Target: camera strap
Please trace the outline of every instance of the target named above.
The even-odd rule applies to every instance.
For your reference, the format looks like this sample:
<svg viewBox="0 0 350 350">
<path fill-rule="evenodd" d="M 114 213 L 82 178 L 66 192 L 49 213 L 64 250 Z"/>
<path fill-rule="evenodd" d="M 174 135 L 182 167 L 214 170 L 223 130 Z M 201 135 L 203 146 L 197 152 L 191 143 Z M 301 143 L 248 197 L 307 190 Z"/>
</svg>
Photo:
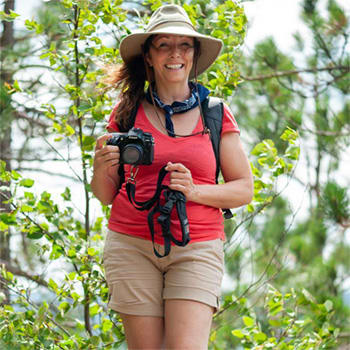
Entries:
<svg viewBox="0 0 350 350">
<path fill-rule="evenodd" d="M 190 242 L 189 229 L 189 224 L 186 209 L 186 198 L 182 192 L 171 190 L 168 186 L 162 185 L 163 180 L 168 173 L 165 169 L 165 165 L 160 171 L 158 177 L 156 190 L 152 198 L 144 202 L 136 201 L 135 197 L 136 189 L 136 182 L 133 176 L 126 182 L 126 189 L 129 200 L 136 209 L 141 211 L 145 210 L 149 210 L 148 219 L 148 224 L 150 231 L 155 255 L 159 258 L 169 255 L 171 248 L 171 242 L 178 246 L 185 246 Z M 157 217 L 157 222 L 161 225 L 162 231 L 162 236 L 164 240 L 164 252 L 162 255 L 155 247 L 154 218 L 157 213 L 161 214 Z M 182 234 L 182 240 L 177 240 L 173 235 L 170 228 L 171 224 L 171 213 L 174 207 L 174 205 L 180 222 Z M 165 205 L 160 205 L 160 199 L 163 192 L 165 200 Z"/>
</svg>

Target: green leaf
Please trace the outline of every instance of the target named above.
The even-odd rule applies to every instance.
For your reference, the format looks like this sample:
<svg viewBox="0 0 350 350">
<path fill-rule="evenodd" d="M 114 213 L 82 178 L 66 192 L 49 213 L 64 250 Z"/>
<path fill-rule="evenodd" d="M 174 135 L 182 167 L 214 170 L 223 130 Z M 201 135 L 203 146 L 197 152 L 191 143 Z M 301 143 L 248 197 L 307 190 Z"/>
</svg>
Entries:
<svg viewBox="0 0 350 350">
<path fill-rule="evenodd" d="M 49 287 L 56 292 L 57 292 L 58 288 L 58 286 L 56 282 L 51 278 L 50 277 L 48 284 Z"/>
<path fill-rule="evenodd" d="M 66 201 L 70 201 L 71 199 L 71 193 L 69 188 L 67 187 L 66 187 L 64 192 L 62 193 L 61 194 L 62 198 Z"/>
<path fill-rule="evenodd" d="M 33 186 L 34 182 L 34 180 L 28 178 L 26 179 L 22 179 L 19 184 L 21 184 L 19 185 L 25 187 L 29 188 Z"/>
<path fill-rule="evenodd" d="M 44 301 L 42 305 L 39 309 L 37 315 L 37 319 L 35 320 L 39 323 L 40 323 L 44 320 L 46 313 L 48 309 L 48 304 L 45 302 Z"/>
<path fill-rule="evenodd" d="M 69 311 L 70 307 L 70 304 L 67 302 L 62 302 L 58 307 L 58 308 L 61 312 L 61 314 L 62 316 Z"/>
<path fill-rule="evenodd" d="M 258 332 L 260 333 L 255 333 L 253 336 L 254 340 L 259 343 L 260 343 L 264 342 L 267 338 L 266 334 L 262 332 Z"/>
<path fill-rule="evenodd" d="M 17 180 L 22 177 L 21 174 L 20 174 L 14 170 L 13 171 L 12 169 L 11 174 L 12 179 Z"/>
<path fill-rule="evenodd" d="M 324 305 L 328 312 L 332 311 L 333 309 L 333 302 L 330 300 L 326 300 L 326 303 L 325 301 Z"/>
<path fill-rule="evenodd" d="M 25 23 L 26 28 L 29 30 L 35 30 L 37 34 L 39 34 L 43 32 L 43 28 L 44 29 L 42 24 L 38 24 L 35 20 L 29 21 L 31 20 L 26 20 Z"/>
<path fill-rule="evenodd" d="M 38 239 L 42 238 L 45 233 L 40 227 L 36 226 L 31 226 L 27 234 L 27 237 L 30 239 Z"/>
<path fill-rule="evenodd" d="M 232 334 L 236 337 L 240 338 L 240 339 L 244 338 L 244 334 L 243 334 L 242 330 L 238 329 L 236 329 L 232 331 Z"/>
<path fill-rule="evenodd" d="M 94 248 L 90 247 L 89 249 L 88 247 L 88 255 L 93 256 L 97 254 L 97 252 Z"/>
<path fill-rule="evenodd" d="M 305 297 L 306 301 L 311 302 L 313 304 L 317 303 L 316 302 L 316 301 L 312 294 L 310 293 L 305 289 L 303 289 L 302 292 L 303 296 Z"/>
<path fill-rule="evenodd" d="M 63 248 L 60 246 L 56 244 L 53 244 L 52 249 L 50 256 L 50 259 L 53 260 L 58 259 L 64 252 Z"/>
<path fill-rule="evenodd" d="M 94 304 L 90 306 L 90 313 L 91 317 L 92 317 L 96 315 L 100 312 L 101 309 L 99 305 L 98 304 Z"/>
<path fill-rule="evenodd" d="M 4 269 L 0 272 L 2 272 L 2 276 L 8 281 L 13 281 L 14 277 L 14 275 L 10 272 Z"/>
<path fill-rule="evenodd" d="M 82 141 L 83 146 L 90 146 L 94 144 L 95 142 L 95 138 L 92 136 L 83 136 L 83 143 Z"/>
<path fill-rule="evenodd" d="M 74 128 L 69 125 L 70 124 L 65 124 L 65 129 L 66 127 L 65 133 L 67 136 L 71 136 L 71 135 L 75 134 L 75 132 Z"/>
<path fill-rule="evenodd" d="M 25 204 L 21 206 L 20 209 L 21 212 L 32 212 L 33 210 L 33 208 L 32 207 Z"/>
<path fill-rule="evenodd" d="M 113 324 L 110 320 L 106 319 L 103 319 L 102 322 L 102 330 L 104 333 L 107 332 L 112 329 L 113 325 Z"/>
<path fill-rule="evenodd" d="M 294 144 L 294 142 L 298 137 L 298 133 L 294 130 L 288 127 L 287 128 L 280 137 L 282 140 L 287 141 L 293 144 Z"/>
<path fill-rule="evenodd" d="M 17 224 L 17 220 L 16 215 L 15 213 L 2 213 L 4 214 L 0 214 L 0 221 L 7 225 L 15 225 Z"/>
<path fill-rule="evenodd" d="M 10 9 L 10 13 L 8 14 L 3 11 L 0 11 L 0 20 L 3 21 L 11 22 L 15 20 L 16 18 L 20 16 L 20 15 L 11 10 Z"/>
<path fill-rule="evenodd" d="M 75 278 L 77 274 L 77 273 L 73 271 L 74 272 L 70 272 L 68 275 L 69 280 L 73 281 Z"/>
<path fill-rule="evenodd" d="M 253 318 L 247 316 L 243 316 L 243 320 L 244 324 L 248 327 L 253 327 L 255 322 Z"/>
<path fill-rule="evenodd" d="M 18 92 L 22 92 L 22 89 L 21 89 L 17 80 L 15 80 L 13 84 L 14 89 Z"/>
<path fill-rule="evenodd" d="M 102 339 L 98 336 L 92 336 L 90 339 L 91 344 L 95 346 L 95 347 L 98 346 L 101 340 Z"/>
<path fill-rule="evenodd" d="M 0 232 L 2 232 L 7 231 L 9 226 L 2 221 L 0 217 Z"/>
<path fill-rule="evenodd" d="M 282 323 L 282 321 L 278 319 L 271 319 L 270 318 L 269 323 L 272 327 L 281 327 Z"/>
</svg>

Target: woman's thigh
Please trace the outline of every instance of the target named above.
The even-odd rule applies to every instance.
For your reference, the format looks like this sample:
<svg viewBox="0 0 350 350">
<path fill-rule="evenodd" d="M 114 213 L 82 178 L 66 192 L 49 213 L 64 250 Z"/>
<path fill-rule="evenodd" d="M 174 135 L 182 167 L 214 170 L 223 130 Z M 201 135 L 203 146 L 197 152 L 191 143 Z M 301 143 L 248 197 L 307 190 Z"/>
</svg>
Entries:
<svg viewBox="0 0 350 350">
<path fill-rule="evenodd" d="M 203 303 L 190 300 L 176 299 L 170 299 L 165 301 L 165 348 L 168 350 L 208 350 L 208 342 L 211 326 L 214 308 Z"/>
<path fill-rule="evenodd" d="M 130 315 L 124 314 L 120 314 L 123 324 L 128 347 L 128 350 L 159 350 L 163 349 L 164 331 L 164 317 L 140 316 Z"/>
</svg>

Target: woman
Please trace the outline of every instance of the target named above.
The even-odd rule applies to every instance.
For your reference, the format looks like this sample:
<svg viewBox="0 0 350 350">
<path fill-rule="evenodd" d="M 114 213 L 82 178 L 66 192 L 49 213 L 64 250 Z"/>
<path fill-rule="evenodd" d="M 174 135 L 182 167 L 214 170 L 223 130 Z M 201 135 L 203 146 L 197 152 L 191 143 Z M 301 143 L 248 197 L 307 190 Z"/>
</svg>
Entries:
<svg viewBox="0 0 350 350">
<path fill-rule="evenodd" d="M 221 208 L 235 208 L 249 203 L 252 197 L 253 183 L 249 163 L 241 145 L 238 127 L 229 109 L 225 104 L 220 147 L 220 164 L 225 184 L 215 184 L 216 162 L 209 135 L 203 131 L 204 127 L 200 112 L 199 100 L 203 101 L 209 93 L 206 88 L 189 80 L 204 72 L 214 61 L 220 52 L 222 44 L 220 40 L 199 34 L 193 27 L 186 12 L 178 5 L 164 5 L 154 12 L 145 33 L 127 35 L 120 45 L 120 54 L 125 64 L 116 72 L 111 72 L 111 80 L 121 92 L 119 102 L 112 112 L 107 128 L 111 132 L 118 132 L 121 125 L 125 125 L 133 109 L 139 105 L 134 126 L 152 134 L 155 140 L 153 161 L 151 165 L 141 165 L 137 171 L 137 201 L 147 201 L 155 191 L 159 170 L 165 165 L 169 174 L 164 180 L 171 190 L 179 191 L 185 195 L 191 242 L 184 247 L 172 246 L 169 256 L 159 259 L 154 254 L 147 221 L 147 212 L 136 210 L 129 201 L 124 184 L 119 188 L 120 179 L 118 173 L 120 154 L 119 146 L 105 145 L 111 134 L 97 138 L 92 184 L 93 193 L 104 205 L 113 204 L 109 221 L 104 257 L 106 276 L 110 292 L 110 307 L 120 313 L 124 327 L 129 349 L 207 349 L 213 313 L 217 310 L 223 271 L 223 248 L 224 232 Z M 178 218 L 174 215 L 171 222 L 171 231 L 175 237 L 181 237 L 181 230 Z M 160 228 L 155 227 L 155 246 L 160 251 L 163 243 Z M 131 166 L 124 165 L 126 180 L 130 177 Z M 145 94 L 145 84 L 147 80 L 151 83 Z"/>
</svg>

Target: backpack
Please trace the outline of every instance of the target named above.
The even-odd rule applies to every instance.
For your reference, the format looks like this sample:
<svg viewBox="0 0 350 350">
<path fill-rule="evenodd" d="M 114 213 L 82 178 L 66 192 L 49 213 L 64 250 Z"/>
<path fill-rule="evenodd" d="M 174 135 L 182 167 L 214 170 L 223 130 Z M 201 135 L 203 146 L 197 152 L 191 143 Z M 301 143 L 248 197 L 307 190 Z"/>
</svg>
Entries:
<svg viewBox="0 0 350 350">
<path fill-rule="evenodd" d="M 205 125 L 210 131 L 210 137 L 212 145 L 216 160 L 216 184 L 218 181 L 220 170 L 220 140 L 222 128 L 223 112 L 223 103 L 220 98 L 214 97 L 207 97 L 201 104 Z M 120 132 L 127 132 L 134 126 L 138 108 L 140 106 L 136 106 L 132 111 L 126 127 L 122 127 L 121 125 L 118 125 Z M 124 181 L 125 183 L 124 167 L 120 165 L 118 173 L 120 177 L 120 180 L 119 189 Z M 233 217 L 232 212 L 228 209 L 223 209 L 225 219 L 229 219 Z"/>
</svg>

